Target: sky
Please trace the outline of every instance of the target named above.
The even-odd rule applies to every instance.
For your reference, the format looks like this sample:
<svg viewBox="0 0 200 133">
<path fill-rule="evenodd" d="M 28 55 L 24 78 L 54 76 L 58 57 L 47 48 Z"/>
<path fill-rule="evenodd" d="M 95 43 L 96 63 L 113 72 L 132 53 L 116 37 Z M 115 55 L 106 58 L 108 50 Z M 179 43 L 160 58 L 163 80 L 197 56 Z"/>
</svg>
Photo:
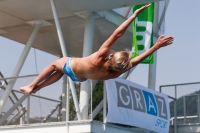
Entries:
<svg viewBox="0 0 200 133">
<path fill-rule="evenodd" d="M 199 61 L 200 53 L 199 51 L 200 47 L 199 39 L 200 37 L 199 30 L 200 32 L 200 7 L 199 9 L 200 1 L 198 0 L 191 0 L 193 1 L 185 0 L 171 0 L 168 7 L 165 18 L 165 36 L 174 36 L 174 42 L 172 45 L 159 49 L 157 53 L 156 91 L 158 90 L 160 85 L 164 85 L 195 82 L 200 82 L 200 59 Z M 0 72 L 2 72 L 5 77 L 11 77 L 15 67 L 19 59 L 24 47 L 24 45 L 2 37 L 0 37 Z M 19 75 L 26 75 L 35 74 L 41 72 L 45 67 L 58 58 L 54 56 L 44 52 L 37 50 L 31 49 L 31 50 L 21 71 Z M 129 80 L 144 86 L 147 87 L 148 83 L 148 65 L 139 64 L 128 79 Z M 61 93 L 61 89 L 52 88 L 51 90 L 44 89 L 40 91 L 40 95 L 44 96 L 53 97 L 57 100 Z M 20 80 L 20 85 L 26 85 L 29 81 L 25 81 Z M 59 82 L 55 84 L 63 84 L 59 80 Z M 55 91 L 57 92 L 55 95 Z"/>
</svg>

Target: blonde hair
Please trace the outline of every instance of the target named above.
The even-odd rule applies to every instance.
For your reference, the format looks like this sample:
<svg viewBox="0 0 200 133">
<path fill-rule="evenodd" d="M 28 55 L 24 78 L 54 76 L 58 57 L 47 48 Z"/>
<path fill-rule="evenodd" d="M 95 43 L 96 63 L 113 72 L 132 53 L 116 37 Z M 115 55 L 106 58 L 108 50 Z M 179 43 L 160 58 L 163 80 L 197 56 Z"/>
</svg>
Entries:
<svg viewBox="0 0 200 133">
<path fill-rule="evenodd" d="M 113 57 L 108 60 L 108 69 L 112 70 L 113 71 L 124 71 L 130 69 L 132 66 L 130 60 L 131 62 L 131 57 L 132 55 L 130 51 L 128 50 L 126 50 L 124 51 L 115 52 L 113 56 Z"/>
</svg>

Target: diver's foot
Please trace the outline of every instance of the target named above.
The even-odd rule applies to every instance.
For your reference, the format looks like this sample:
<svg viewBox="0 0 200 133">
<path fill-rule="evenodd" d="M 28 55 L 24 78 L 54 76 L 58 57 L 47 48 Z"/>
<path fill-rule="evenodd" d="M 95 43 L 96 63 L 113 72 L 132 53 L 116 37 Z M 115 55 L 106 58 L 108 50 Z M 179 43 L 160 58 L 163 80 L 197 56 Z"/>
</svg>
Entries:
<svg viewBox="0 0 200 133">
<path fill-rule="evenodd" d="M 21 86 L 20 91 L 25 92 L 29 94 L 31 94 L 34 88 L 29 86 L 29 85 L 23 87 L 22 88 Z"/>
</svg>

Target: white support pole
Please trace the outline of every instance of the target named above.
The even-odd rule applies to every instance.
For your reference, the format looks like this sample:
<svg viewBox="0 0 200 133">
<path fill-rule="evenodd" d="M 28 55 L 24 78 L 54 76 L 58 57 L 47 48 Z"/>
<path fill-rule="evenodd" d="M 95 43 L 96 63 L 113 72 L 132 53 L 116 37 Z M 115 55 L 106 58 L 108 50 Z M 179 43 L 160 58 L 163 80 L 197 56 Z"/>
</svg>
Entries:
<svg viewBox="0 0 200 133">
<path fill-rule="evenodd" d="M 67 87 L 66 94 L 67 92 L 66 103 L 66 109 L 67 107 L 66 112 L 66 121 L 69 121 L 69 115 L 70 105 L 69 107 L 70 102 L 69 91 L 69 80 L 67 80 Z"/>
<path fill-rule="evenodd" d="M 58 113 L 57 116 L 58 122 L 61 122 L 62 121 L 61 116 L 62 118 L 61 111 L 62 106 L 61 103 L 58 109 Z"/>
<path fill-rule="evenodd" d="M 156 73 L 157 57 L 157 52 L 154 52 L 154 63 L 149 65 L 149 69 L 148 82 L 148 88 L 155 90 L 156 88 Z M 153 38 L 154 44 L 155 44 L 158 38 L 158 25 L 159 9 L 159 2 L 155 2 L 154 13 L 154 24 L 153 28 L 154 34 L 154 40 Z"/>
<path fill-rule="evenodd" d="M 106 87 L 105 82 L 104 80 L 104 85 L 103 92 L 104 90 L 103 95 L 103 132 L 105 133 L 106 129 L 106 125 L 107 119 L 106 121 L 107 107 L 107 98 Z"/>
<path fill-rule="evenodd" d="M 93 111 L 92 114 L 92 119 L 93 119 L 97 116 L 95 115 L 99 115 L 97 114 L 102 110 L 103 106 L 103 102 L 105 101 L 102 100 Z"/>
<path fill-rule="evenodd" d="M 23 106 L 20 110 L 13 115 L 6 123 L 6 125 L 8 125 L 15 119 L 16 119 L 17 116 L 19 116 L 22 110 L 25 111 L 25 106 Z M 24 114 L 24 113 L 25 112 L 21 113 Z"/>
<path fill-rule="evenodd" d="M 67 89 L 67 75 L 63 75 L 63 88 L 62 101 L 62 107 L 61 111 L 62 117 L 62 121 L 66 121 L 66 105 L 67 107 L 66 100 L 67 95 L 66 97 L 67 91 L 66 93 Z"/>
<path fill-rule="evenodd" d="M 132 7 L 131 6 L 127 6 L 129 7 L 126 7 L 125 12 L 124 10 L 123 16 L 127 18 Z"/>
<path fill-rule="evenodd" d="M 92 54 L 93 48 L 93 44 L 94 28 L 94 23 L 95 15 L 92 13 L 90 13 L 86 15 L 85 20 L 85 25 L 84 42 L 83 53 L 83 57 L 90 56 L 88 55 Z M 86 82 L 81 83 L 80 100 L 80 109 L 82 117 L 82 120 L 87 120 L 88 118 L 88 111 L 89 95 L 90 87 L 90 83 L 89 79 L 85 81 Z"/>
<path fill-rule="evenodd" d="M 27 124 L 29 124 L 29 119 L 30 121 L 29 117 L 30 119 L 30 94 L 27 99 Z"/>
<path fill-rule="evenodd" d="M 25 118 L 24 114 L 25 110 L 25 108 L 24 106 L 20 112 L 21 115 L 20 120 L 20 125 L 26 124 L 25 123 Z"/>
<path fill-rule="evenodd" d="M 74 103 L 77 115 L 78 119 L 79 120 L 83 119 L 81 117 L 80 109 L 78 103 L 76 91 L 76 89 L 73 82 L 70 78 L 68 78 L 69 80 L 69 84 L 71 89 L 72 95 L 72 96 L 74 99 Z M 75 98 L 76 98 L 76 99 L 75 100 Z"/>
<path fill-rule="evenodd" d="M 53 14 L 56 26 L 58 36 L 60 43 L 61 48 L 63 56 L 66 57 L 67 57 L 67 53 L 65 44 L 64 39 L 62 32 L 62 30 L 60 24 L 59 18 L 57 12 L 56 5 L 54 0 L 50 0 Z"/>
<path fill-rule="evenodd" d="M 117 25 L 118 26 L 120 26 L 123 22 L 127 20 L 125 17 L 111 10 L 107 10 L 106 13 L 106 14 L 104 17 L 104 12 L 96 12 L 97 15 L 102 17 L 109 21 L 110 22 Z M 126 31 L 132 33 L 132 26 L 130 25 L 127 29 Z"/>
<path fill-rule="evenodd" d="M 69 110 L 70 107 L 69 102 L 70 104 L 69 90 L 69 80 L 67 80 L 67 87 L 66 94 L 67 92 L 66 101 L 66 110 L 67 108 L 66 113 L 66 121 L 68 121 L 69 121 L 69 118 L 70 114 L 69 116 L 70 111 L 69 113 L 70 108 Z M 69 123 L 67 122 L 66 125 L 66 133 L 69 133 Z"/>
<path fill-rule="evenodd" d="M 92 54 L 93 50 L 93 42 L 94 30 L 94 26 L 95 14 L 93 13 L 88 13 L 85 17 L 85 25 L 84 38 L 84 42 L 83 53 L 83 57 L 88 56 L 91 54 Z"/>
<path fill-rule="evenodd" d="M 93 92 L 93 88 L 92 79 L 90 79 L 90 107 L 91 115 L 90 116 L 92 117 L 88 117 L 91 119 L 89 120 L 93 120 L 93 106 L 92 108 L 93 102 L 92 103 L 93 99 L 93 96 L 92 98 Z"/>
<path fill-rule="evenodd" d="M 24 63 L 29 52 L 36 37 L 42 24 L 40 21 L 36 21 L 34 29 L 32 32 L 32 33 L 20 57 L 18 63 L 15 68 L 14 73 L 13 71 L 12 77 L 18 76 Z M 1 114 L 7 100 L 14 85 L 16 81 L 16 79 L 10 79 L 10 80 L 4 93 L 0 102 L 0 114 Z"/>
<path fill-rule="evenodd" d="M 98 81 L 99 80 L 92 80 L 92 91 L 93 91 Z"/>
<path fill-rule="evenodd" d="M 162 23 L 165 17 L 166 11 L 168 7 L 170 0 L 166 0 L 165 6 L 160 18 L 158 25 L 159 30 L 160 28 Z"/>
<path fill-rule="evenodd" d="M 55 21 L 56 26 L 59 40 L 60 42 L 62 53 L 64 57 L 67 57 L 67 53 L 65 44 L 63 34 L 62 35 L 62 30 L 60 24 L 59 18 L 58 16 L 56 7 L 55 2 L 54 0 L 50 0 L 53 13 L 53 14 Z M 80 113 L 79 109 L 80 110 L 78 105 L 78 101 L 76 91 L 74 86 L 74 82 L 69 78 L 70 87 L 71 89 L 73 98 L 77 113 L 78 119 L 79 121 L 81 118 Z M 62 108 L 65 108 L 66 110 L 66 103 L 65 105 L 63 104 L 62 103 Z M 66 96 L 66 91 L 64 91 L 65 94 L 64 95 Z"/>
</svg>

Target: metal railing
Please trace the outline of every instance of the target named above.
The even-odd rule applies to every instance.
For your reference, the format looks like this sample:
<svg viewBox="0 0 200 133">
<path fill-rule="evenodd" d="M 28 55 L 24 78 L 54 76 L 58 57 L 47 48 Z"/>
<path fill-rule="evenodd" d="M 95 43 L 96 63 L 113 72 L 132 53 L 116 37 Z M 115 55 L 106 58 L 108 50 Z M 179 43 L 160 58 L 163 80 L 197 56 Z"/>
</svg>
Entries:
<svg viewBox="0 0 200 133">
<path fill-rule="evenodd" d="M 193 123 L 198 123 L 197 118 L 198 118 L 197 114 L 196 116 L 183 116 L 175 118 L 177 119 L 177 124 L 184 124 L 182 123 L 186 124 Z M 171 125 L 175 125 L 174 124 L 175 117 L 171 117 L 170 122 Z M 185 122 L 186 121 L 188 122 Z"/>
<path fill-rule="evenodd" d="M 50 98 L 44 97 L 37 95 L 31 95 L 25 94 L 20 91 L 16 90 L 12 90 L 10 94 L 0 118 L 0 125 L 10 125 L 36 123 L 38 123 L 61 121 L 60 116 L 61 101 L 52 99 Z M 15 78 L 19 81 L 18 85 L 14 86 L 14 88 L 20 88 L 17 86 L 23 86 L 20 84 L 23 84 L 30 81 L 26 81 L 26 79 L 31 78 L 32 81 L 34 76 L 34 79 L 37 74 L 31 75 L 30 75 L 14 77 L 4 78 L 3 74 L 0 71 L 0 97 L 2 96 L 8 84 L 8 80 L 11 79 Z M 46 108 L 44 112 L 41 112 L 42 108 Z M 40 101 L 40 104 L 36 104 L 37 101 Z M 42 102 L 45 104 L 41 105 L 41 103 Z M 56 111 L 57 113 L 55 117 L 55 115 Z"/>
<path fill-rule="evenodd" d="M 48 122 L 71 121 L 77 120 L 76 111 L 71 91 L 67 85 L 66 91 L 67 90 L 69 90 L 68 95 L 67 93 L 69 99 L 69 103 L 67 103 L 67 108 L 63 109 L 62 104 L 62 98 L 63 80 L 65 79 L 61 79 L 53 84 L 50 85 L 40 90 L 49 94 L 51 93 L 51 96 L 47 95 L 52 98 L 47 98 L 46 96 L 42 96 L 34 94 L 29 95 L 20 91 L 19 90 L 20 87 L 28 84 L 34 80 L 38 74 L 29 75 L 23 76 L 12 77 L 4 78 L 2 74 L 0 72 L 0 99 L 3 95 L 7 85 L 9 84 L 9 80 L 15 78 L 16 78 L 16 82 L 9 96 L 9 98 L 6 102 L 5 106 L 2 113 L 0 117 L 0 125 L 6 125 L 21 124 L 43 123 Z M 103 106 L 101 107 L 97 106 L 95 110 L 93 110 L 92 105 L 92 88 L 95 88 L 97 82 L 93 83 L 93 85 L 91 81 L 91 90 L 89 94 L 90 96 L 89 105 L 90 103 L 89 116 L 89 120 L 91 120 L 95 118 L 101 110 L 102 110 Z M 80 84 L 76 83 L 75 83 L 77 94 L 79 94 L 80 88 Z M 65 119 L 65 117 L 69 117 L 69 119 Z M 45 91 L 45 90 L 49 90 L 50 91 Z M 55 99 L 59 99 L 60 100 L 55 100 Z"/>
<path fill-rule="evenodd" d="M 177 133 L 177 125 L 182 124 L 196 123 L 200 123 L 200 94 L 191 94 L 194 93 L 200 93 L 200 82 L 195 82 L 191 83 L 175 84 L 168 85 L 164 85 L 160 86 L 159 91 L 162 93 L 167 94 L 170 99 L 174 99 L 170 101 L 170 109 L 171 117 L 170 122 L 174 127 L 174 133 Z M 186 99 L 188 98 L 186 97 L 192 97 L 193 101 L 197 105 L 195 110 L 196 114 L 189 112 L 191 109 L 190 105 L 187 105 Z M 192 107 L 195 108 L 194 103 L 192 103 Z M 194 97 L 197 97 L 195 101 Z M 191 100 L 190 98 L 189 100 Z"/>
</svg>

